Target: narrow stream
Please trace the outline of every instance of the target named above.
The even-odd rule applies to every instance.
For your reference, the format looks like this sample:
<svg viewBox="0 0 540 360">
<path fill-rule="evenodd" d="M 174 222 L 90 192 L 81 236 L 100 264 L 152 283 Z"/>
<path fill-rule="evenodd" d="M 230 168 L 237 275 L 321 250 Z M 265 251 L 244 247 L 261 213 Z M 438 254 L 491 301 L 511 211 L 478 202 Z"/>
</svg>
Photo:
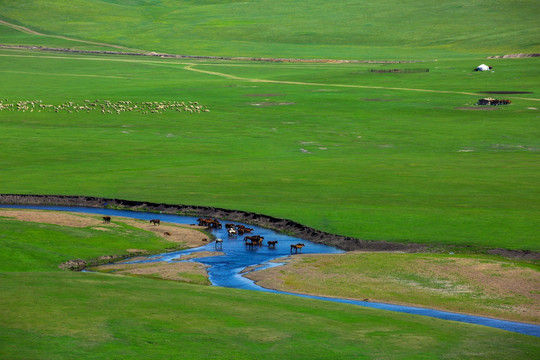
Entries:
<svg viewBox="0 0 540 360">
<path fill-rule="evenodd" d="M 274 248 L 263 246 L 251 248 L 246 247 L 242 236 L 229 237 L 225 228 L 212 231 L 213 235 L 224 240 L 222 246 L 217 248 L 214 242 L 198 248 L 166 253 L 150 256 L 142 262 L 171 261 L 181 256 L 203 251 L 222 251 L 225 255 L 200 258 L 186 261 L 194 261 L 209 265 L 208 272 L 212 285 L 226 287 L 283 294 L 320 300 L 338 302 L 385 310 L 394 311 L 486 326 L 533 336 L 540 337 L 540 325 L 536 325 L 447 312 L 423 308 L 336 298 L 323 297 L 290 293 L 263 288 L 240 274 L 246 267 L 255 266 L 259 269 L 280 265 L 271 262 L 272 260 L 290 255 L 290 245 L 300 243 L 306 244 L 301 253 L 307 254 L 314 253 L 342 253 L 343 251 L 336 248 L 311 242 L 306 240 L 282 234 L 260 227 L 243 224 L 254 229 L 253 234 L 264 236 L 264 244 L 269 240 L 276 240 L 279 244 Z M 197 224 L 197 219 L 193 217 L 132 211 L 98 208 L 53 206 L 0 205 L 0 208 L 17 208 L 64 211 L 98 214 L 147 220 L 158 218 L 162 221 L 180 224 Z"/>
</svg>

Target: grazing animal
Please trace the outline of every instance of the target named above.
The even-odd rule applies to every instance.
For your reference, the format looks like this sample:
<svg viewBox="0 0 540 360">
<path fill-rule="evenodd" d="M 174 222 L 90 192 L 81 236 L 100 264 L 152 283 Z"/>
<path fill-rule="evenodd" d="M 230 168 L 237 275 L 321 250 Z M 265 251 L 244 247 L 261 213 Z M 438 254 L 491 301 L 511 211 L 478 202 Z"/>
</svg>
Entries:
<svg viewBox="0 0 540 360">
<path fill-rule="evenodd" d="M 218 238 L 217 238 L 215 242 L 215 246 L 216 250 L 218 248 L 222 248 L 223 240 L 224 239 Z"/>
<path fill-rule="evenodd" d="M 261 245 L 264 238 L 265 237 L 263 237 L 259 235 L 254 235 L 256 236 L 248 236 L 244 237 L 244 241 L 250 241 L 255 245 Z"/>
<path fill-rule="evenodd" d="M 169 232 L 164 232 L 164 235 L 171 236 L 171 233 Z"/>
<path fill-rule="evenodd" d="M 111 217 L 109 216 L 103 216 L 103 222 L 106 223 L 110 223 L 111 219 Z"/>
<path fill-rule="evenodd" d="M 158 219 L 151 219 L 150 222 L 151 223 L 154 225 L 160 225 L 160 220 Z"/>
<path fill-rule="evenodd" d="M 201 226 L 205 226 L 209 228 L 221 229 L 222 228 L 222 224 L 217 220 L 208 218 L 209 219 L 202 218 L 198 218 L 198 225 Z"/>
<path fill-rule="evenodd" d="M 299 249 L 301 253 L 302 246 L 303 248 L 305 245 L 301 243 L 297 243 L 299 244 L 295 244 L 291 245 L 291 250 L 290 248 L 291 254 L 294 248 L 296 254 L 297 252 L 298 254 Z"/>
<path fill-rule="evenodd" d="M 241 227 L 238 229 L 238 233 L 241 235 L 243 235 L 245 233 L 250 233 L 254 230 L 251 228 Z"/>
<path fill-rule="evenodd" d="M 268 247 L 271 248 L 275 248 L 277 243 L 279 242 L 277 241 L 268 241 Z"/>
</svg>

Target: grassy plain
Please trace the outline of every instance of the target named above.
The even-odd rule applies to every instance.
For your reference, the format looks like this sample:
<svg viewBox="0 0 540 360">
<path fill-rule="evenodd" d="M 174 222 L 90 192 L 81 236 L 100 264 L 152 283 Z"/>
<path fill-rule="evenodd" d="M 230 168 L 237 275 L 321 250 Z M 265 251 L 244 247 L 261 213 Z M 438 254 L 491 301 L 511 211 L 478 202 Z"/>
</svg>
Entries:
<svg viewBox="0 0 540 360">
<path fill-rule="evenodd" d="M 50 36 L 43 36 L 0 25 L 0 44 L 116 50 L 96 42 L 149 51 L 199 55 L 345 59 L 424 60 L 414 64 L 317 64 L 174 60 L 153 57 L 97 56 L 0 49 L 0 101 L 41 100 L 47 104 L 82 103 L 87 99 L 143 101 L 197 101 L 211 108 L 209 113 L 120 114 L 0 111 L 0 193 L 91 195 L 157 202 L 195 204 L 252 211 L 291 219 L 325 231 L 367 239 L 479 247 L 540 250 L 537 231 L 540 225 L 538 96 L 540 77 L 537 58 L 486 60 L 487 55 L 538 52 L 539 10 L 535 1 L 497 1 L 489 3 L 459 0 L 426 6 L 426 1 L 409 0 L 395 7 L 395 2 L 303 2 L 263 1 L 255 3 L 228 1 L 16 1 L 0 0 L 0 19 Z M 539 352 L 537 338 L 476 326 L 295 298 L 147 279 L 61 272 L 56 265 L 65 258 L 108 254 L 127 245 L 124 232 L 112 237 L 93 231 L 10 223 L 1 228 L 3 250 L 0 277 L 0 357 L 9 359 L 134 358 L 265 358 L 416 359 L 519 359 L 534 358 Z M 495 95 L 513 100 L 512 105 L 489 111 L 471 109 L 485 91 L 524 91 L 530 94 Z M 430 68 L 428 73 L 373 73 L 368 70 L 419 68 Z M 162 247 L 154 236 L 140 237 L 140 246 Z M 481 62 L 494 66 L 494 72 L 472 73 Z M 85 239 L 95 237 L 99 246 L 85 247 Z M 93 42 L 87 43 L 56 37 L 63 36 Z"/>
<path fill-rule="evenodd" d="M 0 139 L 4 145 L 2 193 L 81 194 L 171 203 L 198 204 L 253 211 L 291 219 L 322 230 L 373 240 L 454 244 L 539 250 L 537 231 L 539 224 L 538 156 L 540 140 L 536 124 L 538 100 L 531 94 L 506 95 L 514 104 L 489 111 L 467 110 L 487 91 L 538 91 L 537 59 L 494 60 L 495 73 L 475 73 L 470 70 L 483 59 L 440 61 L 413 65 L 431 69 L 429 73 L 371 73 L 369 69 L 410 68 L 411 64 L 288 64 L 173 60 L 118 56 L 82 56 L 1 50 L 2 79 L 0 90 L 11 101 L 37 99 L 54 105 L 70 101 L 81 103 L 86 99 L 145 101 L 197 101 L 211 109 L 209 113 L 117 114 L 50 112 L 0 112 Z M 212 71 L 215 75 L 191 70 Z"/>
<path fill-rule="evenodd" d="M 253 2 L 226 0 L 199 1 L 181 0 L 142 1 L 138 0 L 107 1 L 74 0 L 67 3 L 61 0 L 43 1 L 29 0 L 14 1 L 0 0 L 1 19 L 34 28 L 40 32 L 108 43 L 147 50 L 192 55 L 315 58 L 409 60 L 461 57 L 465 55 L 483 55 L 538 52 L 539 10 L 535 0 L 514 1 L 496 0 L 487 5 L 481 0 L 456 0 L 427 4 L 422 0 L 403 0 L 398 6 L 391 0 L 373 2 L 349 0 L 338 2 L 315 0 L 304 2 L 294 2 L 283 0 L 264 0 Z"/>
<path fill-rule="evenodd" d="M 487 256 L 467 256 L 451 254 L 348 253 L 337 255 L 306 255 L 276 260 L 287 265 L 247 274 L 261 286 L 288 292 L 305 293 L 322 296 L 341 297 L 404 305 L 411 305 L 448 311 L 540 324 L 540 299 L 538 288 L 540 281 L 540 272 L 538 266 Z"/>
<path fill-rule="evenodd" d="M 98 236 L 93 228 L 40 224 L 1 219 L 2 245 L 7 244 L 9 251 L 3 246 L 0 276 L 0 357 L 6 359 L 71 359 L 75 357 L 86 359 L 104 358 L 113 359 L 208 359 L 251 359 L 255 353 L 261 359 L 291 358 L 300 359 L 431 359 L 435 358 L 456 359 L 516 359 L 533 358 L 539 349 L 537 338 L 484 327 L 333 303 L 304 299 L 288 296 L 195 285 L 177 282 L 93 273 L 68 272 L 58 269 L 58 262 L 66 258 L 96 256 L 84 246 L 89 241 L 96 245 L 94 252 L 112 253 L 117 249 L 135 246 L 151 249 L 154 244 L 159 246 L 160 240 L 144 234 L 118 226 L 111 227 L 111 236 L 105 238 Z"/>
<path fill-rule="evenodd" d="M 2 247 L 0 254 L 0 271 L 4 272 L 51 271 L 58 270 L 58 265 L 68 260 L 75 259 L 91 260 L 104 255 L 127 255 L 130 249 L 135 249 L 151 253 L 168 249 L 179 249 L 186 248 L 189 246 L 168 241 L 149 231 L 146 231 L 122 221 L 114 220 L 112 224 L 108 225 L 101 224 L 101 217 L 84 215 L 77 216 L 90 222 L 85 226 L 65 226 L 45 221 L 17 221 L 8 214 L 4 218 L 0 213 L 0 236 Z"/>
</svg>

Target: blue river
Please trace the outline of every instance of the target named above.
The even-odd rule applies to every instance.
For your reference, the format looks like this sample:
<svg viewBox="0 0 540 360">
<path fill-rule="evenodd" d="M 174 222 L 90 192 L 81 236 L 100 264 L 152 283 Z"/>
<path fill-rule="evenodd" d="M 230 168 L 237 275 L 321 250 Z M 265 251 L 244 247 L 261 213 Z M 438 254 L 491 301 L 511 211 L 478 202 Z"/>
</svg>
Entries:
<svg viewBox="0 0 540 360">
<path fill-rule="evenodd" d="M 208 265 L 209 279 L 214 286 L 228 287 L 248 290 L 269 292 L 296 296 L 326 301 L 330 301 L 405 313 L 432 317 L 441 319 L 481 325 L 518 333 L 540 337 L 540 325 L 536 325 L 461 314 L 429 309 L 372 302 L 315 296 L 283 292 L 264 288 L 256 284 L 251 280 L 240 275 L 247 267 L 257 266 L 257 270 L 280 265 L 270 261 L 290 255 L 290 245 L 300 243 L 306 244 L 301 252 L 305 254 L 322 253 L 342 253 L 343 251 L 336 248 L 311 242 L 306 240 L 286 235 L 267 229 L 250 225 L 243 224 L 254 229 L 253 234 L 264 236 L 264 243 L 270 240 L 278 241 L 277 247 L 273 248 L 262 246 L 247 248 L 243 240 L 243 236 L 229 237 L 225 228 L 212 231 L 213 235 L 224 240 L 222 245 L 216 249 L 215 241 L 198 248 L 172 252 L 151 256 L 142 262 L 165 261 L 172 261 L 180 256 L 203 251 L 222 251 L 225 255 L 200 258 L 186 261 L 195 261 Z M 158 218 L 162 221 L 180 224 L 197 224 L 197 219 L 193 217 L 132 211 L 82 207 L 52 206 L 0 205 L 0 208 L 20 208 L 77 212 L 126 217 L 147 220 Z"/>
</svg>

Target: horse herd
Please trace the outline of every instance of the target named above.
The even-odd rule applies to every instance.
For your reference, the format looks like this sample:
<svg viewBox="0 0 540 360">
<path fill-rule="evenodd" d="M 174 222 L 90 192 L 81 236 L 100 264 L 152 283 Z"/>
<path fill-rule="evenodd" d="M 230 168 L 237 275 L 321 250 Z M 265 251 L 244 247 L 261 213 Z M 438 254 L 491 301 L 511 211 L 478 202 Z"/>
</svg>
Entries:
<svg viewBox="0 0 540 360">
<path fill-rule="evenodd" d="M 238 224 L 226 223 L 225 225 L 229 237 L 235 237 L 238 235 L 243 235 L 247 233 L 252 233 L 254 229 L 245 227 L 244 225 Z M 259 235 L 248 235 L 243 238 L 246 248 L 253 249 L 259 246 L 264 246 L 264 237 Z M 197 218 L 198 225 L 206 227 L 209 229 L 222 229 L 222 224 L 217 219 L 207 218 Z M 290 245 L 290 253 L 298 253 L 305 245 L 301 243 Z M 275 249 L 278 243 L 278 240 L 267 241 L 267 247 Z M 224 240 L 219 238 L 215 242 L 215 248 L 221 248 Z M 111 223 L 111 216 L 103 216 L 103 223 Z M 148 221 L 154 225 L 160 225 L 160 219 L 152 219 Z M 171 233 L 165 233 L 169 235 Z"/>
<path fill-rule="evenodd" d="M 254 228 L 248 228 L 240 224 L 226 223 L 225 226 L 229 237 L 235 237 L 238 235 L 242 235 L 253 232 Z M 247 249 L 254 249 L 255 247 L 264 246 L 264 237 L 259 235 L 246 235 L 243 239 Z M 222 229 L 222 224 L 217 219 L 207 218 L 198 218 L 198 226 L 205 226 L 211 229 Z M 298 253 L 305 245 L 301 243 L 291 245 L 290 252 Z M 278 240 L 268 240 L 266 247 L 275 249 L 278 243 Z M 215 244 L 216 248 L 221 248 L 223 243 L 223 239 L 217 238 Z"/>
</svg>

